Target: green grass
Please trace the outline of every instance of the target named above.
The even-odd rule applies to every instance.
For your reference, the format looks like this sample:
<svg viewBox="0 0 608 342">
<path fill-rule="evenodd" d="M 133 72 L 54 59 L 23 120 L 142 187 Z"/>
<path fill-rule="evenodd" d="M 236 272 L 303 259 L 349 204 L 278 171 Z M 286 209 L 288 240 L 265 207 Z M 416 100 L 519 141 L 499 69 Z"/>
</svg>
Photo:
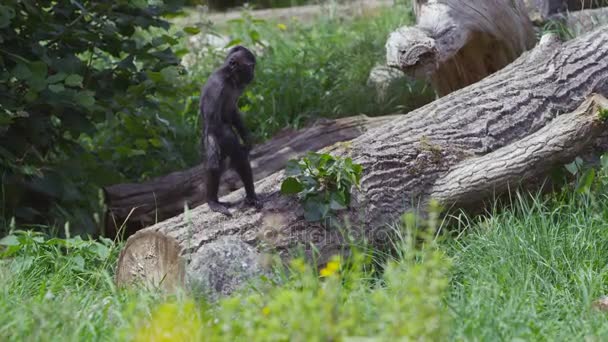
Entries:
<svg viewBox="0 0 608 342">
<path fill-rule="evenodd" d="M 114 288 L 111 274 L 118 246 L 108 242 L 47 239 L 29 233 L 17 233 L 1 242 L 8 247 L 4 252 L 12 257 L 3 262 L 0 283 L 0 341 L 51 341 L 61 336 L 63 340 L 137 340 L 144 341 L 167 340 L 219 340 L 223 341 L 246 340 L 320 340 L 338 340 L 348 336 L 378 336 L 387 339 L 398 337 L 441 339 L 447 336 L 450 318 L 442 301 L 448 282 L 449 262 L 430 240 L 429 247 L 415 251 L 410 248 L 398 259 L 389 261 L 382 277 L 372 278 L 373 268 L 366 254 L 356 253 L 352 260 L 335 259 L 319 272 L 300 260 L 294 260 L 277 283 L 264 283 L 255 290 L 246 290 L 214 303 L 206 303 L 203 298 L 193 298 L 182 295 L 166 295 L 144 290 L 128 292 Z"/>
<path fill-rule="evenodd" d="M 488 340 L 510 340 L 517 337 L 526 340 L 582 340 L 588 336 L 601 336 L 600 340 L 608 338 L 608 329 L 605 316 L 595 313 L 590 309 L 592 302 L 607 292 L 608 260 L 608 201 L 603 191 L 591 196 L 567 194 L 543 200 L 538 196 L 524 199 L 519 197 L 511 210 L 493 215 L 474 225 L 464 225 L 467 229 L 466 236 L 451 243 L 450 252 L 454 259 L 456 272 L 452 281 L 452 293 L 447 302 L 459 318 L 452 333 L 456 338 Z"/>
<path fill-rule="evenodd" d="M 458 229 L 462 232 L 459 237 L 434 240 L 427 237 L 424 247 L 413 248 L 406 238 L 396 239 L 397 252 L 387 261 L 371 260 L 367 254 L 357 253 L 355 259 L 338 262 L 320 272 L 299 261 L 294 261 L 278 283 L 266 282 L 255 290 L 247 290 L 212 304 L 186 295 L 169 296 L 147 291 L 126 292 L 115 288 L 112 282 L 112 268 L 119 246 L 106 242 L 74 241 L 69 243 L 67 253 L 61 240 L 45 240 L 27 235 L 19 235 L 19 250 L 9 247 L 15 259 L 5 259 L 0 266 L 0 310 L 8 314 L 0 315 L 0 340 L 51 340 L 58 335 L 67 340 L 157 340 L 161 331 L 175 339 L 204 337 L 209 340 L 324 340 L 367 336 L 386 340 L 401 336 L 411 338 L 425 336 L 431 340 L 508 340 L 602 340 L 608 337 L 606 316 L 593 310 L 590 303 L 608 292 L 606 281 L 608 274 L 608 201 L 603 186 L 595 186 L 590 193 L 576 193 L 572 187 L 552 196 L 520 195 L 508 209 L 473 219 L 461 219 Z M 411 225 L 402 232 L 413 232 Z"/>
</svg>

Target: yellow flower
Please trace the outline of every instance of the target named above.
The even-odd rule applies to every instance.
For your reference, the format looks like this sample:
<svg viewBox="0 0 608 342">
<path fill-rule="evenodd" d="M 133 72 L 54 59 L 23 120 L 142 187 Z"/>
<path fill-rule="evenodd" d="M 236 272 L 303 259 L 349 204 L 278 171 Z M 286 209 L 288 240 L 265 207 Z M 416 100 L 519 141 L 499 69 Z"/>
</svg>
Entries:
<svg viewBox="0 0 608 342">
<path fill-rule="evenodd" d="M 280 30 L 284 31 L 288 28 L 287 27 L 285 24 L 281 23 L 278 23 L 280 24 L 277 24 L 277 26 Z"/>
<path fill-rule="evenodd" d="M 333 258 L 330 262 L 329 261 L 325 267 L 326 268 L 321 269 L 320 274 L 323 277 L 328 277 L 335 274 L 340 268 L 340 260 L 337 258 Z"/>
<path fill-rule="evenodd" d="M 262 312 L 264 316 L 268 316 L 269 315 L 271 311 L 270 310 L 266 305 L 262 310 Z"/>
</svg>

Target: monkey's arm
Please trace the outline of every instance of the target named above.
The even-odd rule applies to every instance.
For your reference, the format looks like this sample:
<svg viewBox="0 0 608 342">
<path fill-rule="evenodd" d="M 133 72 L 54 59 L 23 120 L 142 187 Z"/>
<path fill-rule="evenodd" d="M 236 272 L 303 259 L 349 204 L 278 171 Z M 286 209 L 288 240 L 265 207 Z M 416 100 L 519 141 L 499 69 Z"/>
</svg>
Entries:
<svg viewBox="0 0 608 342">
<path fill-rule="evenodd" d="M 235 109 L 233 115 L 233 125 L 236 129 L 244 144 L 248 151 L 252 148 L 251 142 L 251 138 L 248 130 L 244 124 L 241 115 L 239 111 Z"/>
</svg>

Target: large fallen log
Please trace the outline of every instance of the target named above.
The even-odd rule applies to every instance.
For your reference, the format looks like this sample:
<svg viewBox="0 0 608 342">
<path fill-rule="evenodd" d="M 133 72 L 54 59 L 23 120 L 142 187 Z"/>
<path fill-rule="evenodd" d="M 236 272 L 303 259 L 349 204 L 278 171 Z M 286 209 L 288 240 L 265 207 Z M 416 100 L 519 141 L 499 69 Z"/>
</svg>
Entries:
<svg viewBox="0 0 608 342">
<path fill-rule="evenodd" d="M 132 183 L 112 185 L 104 189 L 106 205 L 108 209 L 104 235 L 113 238 L 118 234 L 117 230 L 121 228 L 124 236 L 128 237 L 138 230 L 182 213 L 185 205 L 192 207 L 205 203 L 206 189 L 204 175 L 204 164 L 183 171 L 179 171 L 141 183 Z M 360 115 L 334 120 L 320 120 L 311 126 L 297 131 L 284 131 L 267 142 L 255 147 L 251 152 L 251 162 L 255 180 L 261 179 L 283 168 L 289 159 L 300 157 L 308 151 L 315 151 L 338 142 L 350 140 L 360 135 L 369 129 L 393 120 L 395 116 L 371 117 Z M 228 170 L 223 176 L 220 196 L 235 190 L 242 186 L 237 174 Z"/>
<path fill-rule="evenodd" d="M 344 212 L 344 228 L 350 238 L 363 238 L 378 246 L 383 246 L 386 238 L 386 227 L 405 211 L 412 210 L 434 198 L 446 207 L 455 208 L 476 206 L 509 187 L 529 186 L 529 180 L 544 176 L 549 168 L 567 162 L 590 145 L 607 128 L 597 111 L 608 106 L 608 102 L 600 96 L 608 94 L 608 26 L 563 44 L 553 39 L 543 39 L 541 44 L 502 70 L 479 82 L 439 99 L 428 105 L 371 130 L 355 139 L 349 145 L 333 148 L 332 153 L 338 156 L 349 155 L 364 168 L 360 189 L 354 191 L 351 207 Z M 234 211 L 231 219 L 212 211 L 205 205 L 141 231 L 130 238 L 120 257 L 117 270 L 117 283 L 124 284 L 140 278 L 158 284 L 160 278 L 182 285 L 184 277 L 191 286 L 202 286 L 226 294 L 245 278 L 258 274 L 263 264 L 261 256 L 267 251 L 288 258 L 292 249 L 298 247 L 309 253 L 314 250 L 319 253 L 319 263 L 347 248 L 347 237 L 339 231 L 305 221 L 300 203 L 279 193 L 280 185 L 285 176 L 282 170 L 255 183 L 266 204 L 260 212 L 251 209 Z M 242 197 L 244 193 L 240 190 L 225 196 L 224 200 L 234 201 Z M 169 253 L 159 246 L 178 246 Z"/>
</svg>

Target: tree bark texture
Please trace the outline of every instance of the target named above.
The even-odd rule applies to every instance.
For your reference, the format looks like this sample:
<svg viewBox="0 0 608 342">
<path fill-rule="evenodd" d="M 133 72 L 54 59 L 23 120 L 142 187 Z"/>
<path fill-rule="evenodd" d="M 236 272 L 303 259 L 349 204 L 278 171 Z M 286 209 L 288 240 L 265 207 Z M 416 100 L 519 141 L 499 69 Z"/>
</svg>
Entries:
<svg viewBox="0 0 608 342">
<path fill-rule="evenodd" d="M 549 168 L 566 162 L 589 146 L 606 128 L 597 111 L 608 105 L 603 97 L 608 94 L 608 27 L 603 28 L 562 44 L 554 40 L 545 40 L 533 50 L 524 54 L 512 64 L 477 83 L 452 93 L 406 115 L 400 116 L 355 138 L 347 145 L 332 147 L 331 153 L 338 156 L 350 156 L 365 169 L 359 190 L 354 189 L 352 206 L 341 214 L 345 230 L 327 229 L 320 224 L 306 222 L 303 217 L 303 210 L 298 200 L 279 194 L 280 185 L 285 176 L 282 170 L 255 183 L 265 203 L 264 210 L 234 209 L 232 218 L 211 211 L 204 205 L 146 229 L 141 232 L 155 232 L 177 242 L 184 260 L 190 260 L 185 272 L 190 278 L 219 279 L 209 271 L 217 260 L 208 253 L 223 245 L 243 251 L 245 247 L 233 247 L 240 243 L 258 253 L 269 251 L 287 257 L 291 248 L 297 247 L 320 252 L 319 263 L 346 248 L 344 232 L 380 246 L 384 245 L 388 225 L 398 219 L 403 212 L 423 206 L 433 197 L 446 207 L 455 208 L 475 206 L 510 187 L 529 185 L 530 180 L 544 176 Z M 128 271 L 138 260 L 124 249 L 119 266 L 123 273 L 123 283 L 137 278 Z M 226 195 L 223 200 L 233 201 L 243 197 L 243 190 Z M 249 253 L 247 259 L 247 269 L 252 269 L 251 260 L 258 260 Z M 221 289 L 224 285 L 215 283 L 216 288 Z"/>
<path fill-rule="evenodd" d="M 125 235 L 129 236 L 140 229 L 182 213 L 186 204 L 190 207 L 195 207 L 205 202 L 206 189 L 204 175 L 204 165 L 201 164 L 187 170 L 179 171 L 141 183 L 132 183 L 112 185 L 104 189 L 106 205 L 108 209 L 105 228 L 105 235 L 114 239 L 119 228 L 123 227 Z M 323 119 L 309 127 L 296 131 L 284 131 L 269 141 L 253 148 L 250 157 L 255 180 L 261 179 L 283 168 L 289 159 L 300 157 L 308 151 L 315 151 L 326 146 L 342 141 L 351 140 L 369 129 L 384 124 L 396 118 L 394 116 L 372 117 L 360 115 L 334 120 Z M 243 186 L 236 172 L 229 170 L 224 175 L 221 183 L 220 196 L 233 191 Z"/>
</svg>

